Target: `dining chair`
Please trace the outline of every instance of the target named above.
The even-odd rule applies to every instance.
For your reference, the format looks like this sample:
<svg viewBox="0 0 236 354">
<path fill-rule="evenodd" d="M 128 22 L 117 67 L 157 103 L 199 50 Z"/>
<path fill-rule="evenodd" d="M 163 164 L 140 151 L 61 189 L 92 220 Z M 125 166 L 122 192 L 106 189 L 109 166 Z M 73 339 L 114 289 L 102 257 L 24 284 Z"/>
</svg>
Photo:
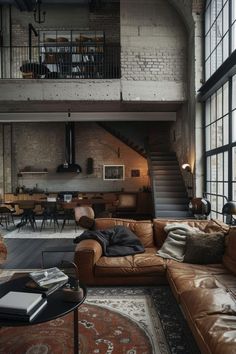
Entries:
<svg viewBox="0 0 236 354">
<path fill-rule="evenodd" d="M 19 233 L 20 229 L 28 224 L 30 224 L 30 225 L 34 232 L 37 228 L 37 226 L 35 218 L 35 214 L 34 209 L 36 204 L 34 200 L 22 200 L 24 201 L 20 201 L 17 203 L 19 208 L 23 210 L 23 214 L 22 212 L 20 223 L 16 225 Z"/>
</svg>

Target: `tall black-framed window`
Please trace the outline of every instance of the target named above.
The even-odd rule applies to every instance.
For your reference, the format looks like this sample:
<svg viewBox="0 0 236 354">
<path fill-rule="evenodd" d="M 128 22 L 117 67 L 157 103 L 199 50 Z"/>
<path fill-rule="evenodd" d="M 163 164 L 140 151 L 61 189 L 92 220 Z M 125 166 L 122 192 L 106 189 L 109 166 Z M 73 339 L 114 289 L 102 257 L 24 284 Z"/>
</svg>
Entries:
<svg viewBox="0 0 236 354">
<path fill-rule="evenodd" d="M 205 80 L 209 79 L 211 76 L 230 55 L 236 48 L 236 4 L 235 0 L 206 0 L 205 19 Z"/>
<path fill-rule="evenodd" d="M 206 2 L 205 17 L 205 75 L 208 91 L 204 93 L 205 101 L 205 150 L 206 172 L 206 191 L 211 203 L 212 209 L 211 217 L 223 220 L 222 208 L 227 199 L 236 201 L 236 75 L 234 70 L 227 71 L 227 65 L 222 65 L 231 58 L 232 54 L 236 48 L 236 0 L 209 0 Z M 217 75 L 217 80 L 214 79 Z"/>
</svg>

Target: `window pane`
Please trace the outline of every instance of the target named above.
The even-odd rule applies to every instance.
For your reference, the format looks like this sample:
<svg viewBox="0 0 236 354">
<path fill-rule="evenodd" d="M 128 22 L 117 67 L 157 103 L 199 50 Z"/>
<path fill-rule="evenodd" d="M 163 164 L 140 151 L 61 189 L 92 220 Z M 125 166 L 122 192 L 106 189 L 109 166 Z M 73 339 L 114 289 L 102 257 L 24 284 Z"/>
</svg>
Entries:
<svg viewBox="0 0 236 354">
<path fill-rule="evenodd" d="M 211 97 L 211 122 L 214 122 L 216 119 L 216 94 L 213 94 Z"/>
<path fill-rule="evenodd" d="M 223 39 L 223 61 L 224 61 L 228 58 L 229 54 L 229 37 L 227 33 Z"/>
<path fill-rule="evenodd" d="M 224 181 L 228 181 L 228 152 L 225 152 L 224 155 Z M 228 193 L 228 188 L 227 190 L 227 195 Z"/>
<path fill-rule="evenodd" d="M 210 127 L 207 127 L 206 129 L 206 133 L 205 137 L 206 141 L 205 144 L 206 142 L 206 151 L 210 150 L 210 140 L 211 142 L 210 138 L 211 140 L 210 135 Z"/>
<path fill-rule="evenodd" d="M 205 58 L 209 58 L 208 57 L 210 54 L 210 34 L 209 32 L 205 39 Z"/>
<path fill-rule="evenodd" d="M 222 32 L 223 22 L 222 12 L 221 12 L 218 17 L 216 21 L 216 44 L 217 44 L 222 40 L 223 34 Z"/>
<path fill-rule="evenodd" d="M 236 110 L 232 112 L 232 141 L 235 142 L 236 140 Z"/>
<path fill-rule="evenodd" d="M 236 5 L 235 1 L 236 0 L 232 1 L 232 21 L 233 23 L 236 19 Z"/>
<path fill-rule="evenodd" d="M 236 94 L 236 75 L 234 75 L 232 79 L 232 109 L 235 109 L 236 107 L 236 98 L 235 100 Z"/>
<path fill-rule="evenodd" d="M 233 172 L 232 177 L 233 181 L 236 181 L 236 147 L 234 147 L 232 151 L 232 174 Z"/>
<path fill-rule="evenodd" d="M 217 147 L 219 147 L 223 145 L 223 123 L 222 119 L 219 119 L 217 122 L 217 138 L 216 143 L 217 141 Z"/>
<path fill-rule="evenodd" d="M 211 142 L 211 149 L 217 148 L 216 147 L 216 123 L 213 123 L 211 126 L 211 131 L 210 135 L 212 136 L 210 136 Z"/>
<path fill-rule="evenodd" d="M 223 122 L 223 145 L 224 145 L 228 144 L 229 140 L 229 126 L 228 115 L 224 117 Z"/>
<path fill-rule="evenodd" d="M 232 27 L 232 42 L 231 44 L 232 48 L 232 52 L 235 50 L 236 46 L 236 23 L 234 23 L 234 25 Z"/>
<path fill-rule="evenodd" d="M 211 158 L 211 179 L 212 181 L 216 181 L 216 155 L 213 155 Z M 215 191 L 214 193 L 216 192 L 216 188 L 215 187 Z M 213 183 L 212 186 L 213 188 Z"/>
<path fill-rule="evenodd" d="M 210 76 L 211 72 L 210 71 L 210 62 L 211 62 L 210 58 L 206 61 L 205 66 L 205 75 L 206 81 Z"/>
<path fill-rule="evenodd" d="M 211 101 L 212 100 L 208 99 L 205 104 L 205 124 L 208 125 L 210 124 L 210 113 L 211 115 L 210 110 Z"/>
<path fill-rule="evenodd" d="M 217 92 L 217 118 L 221 118 L 222 116 L 222 88 L 220 88 Z"/>
<path fill-rule="evenodd" d="M 210 180 L 211 176 L 211 158 L 209 157 L 207 157 L 207 174 L 206 179 L 209 180 Z"/>
<path fill-rule="evenodd" d="M 227 2 L 224 7 L 223 10 L 223 34 L 224 34 L 228 31 L 229 27 L 229 17 L 228 2 Z"/>
<path fill-rule="evenodd" d="M 233 192 L 232 190 L 233 196 L 233 200 L 236 201 L 236 183 L 233 183 Z"/>
<path fill-rule="evenodd" d="M 218 154 L 217 163 L 218 179 L 218 181 L 223 181 L 223 154 Z M 222 194 L 223 192 L 223 183 L 222 185 Z"/>
<path fill-rule="evenodd" d="M 223 87 L 223 113 L 224 115 L 228 113 L 229 112 L 228 99 L 229 99 L 228 94 L 229 94 L 228 91 L 228 85 L 229 87 L 228 81 Z"/>
</svg>

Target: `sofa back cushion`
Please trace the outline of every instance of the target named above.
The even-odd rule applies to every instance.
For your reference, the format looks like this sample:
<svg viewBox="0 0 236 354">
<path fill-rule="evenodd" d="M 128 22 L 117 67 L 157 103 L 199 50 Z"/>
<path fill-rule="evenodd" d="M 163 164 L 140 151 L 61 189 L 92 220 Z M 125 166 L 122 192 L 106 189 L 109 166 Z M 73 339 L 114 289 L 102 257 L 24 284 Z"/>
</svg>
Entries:
<svg viewBox="0 0 236 354">
<path fill-rule="evenodd" d="M 153 247 L 154 245 L 153 234 L 152 222 L 148 220 L 147 221 L 141 220 L 143 221 L 130 220 L 126 219 L 110 218 L 99 218 L 95 219 L 95 229 L 98 230 L 103 230 L 109 228 L 111 228 L 115 226 L 120 225 L 127 227 L 138 236 L 141 242 L 144 247 Z"/>
<path fill-rule="evenodd" d="M 223 258 L 223 263 L 225 267 L 233 273 L 236 274 L 236 227 L 231 227 L 229 231 L 229 234 L 227 239 L 225 252 Z"/>
</svg>

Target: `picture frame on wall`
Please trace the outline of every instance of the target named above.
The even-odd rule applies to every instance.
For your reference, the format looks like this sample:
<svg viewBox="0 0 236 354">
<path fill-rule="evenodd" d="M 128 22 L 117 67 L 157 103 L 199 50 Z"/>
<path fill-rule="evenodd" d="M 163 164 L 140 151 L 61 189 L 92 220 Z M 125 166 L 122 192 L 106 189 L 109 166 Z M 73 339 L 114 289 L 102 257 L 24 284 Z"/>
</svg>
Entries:
<svg viewBox="0 0 236 354">
<path fill-rule="evenodd" d="M 125 178 L 125 166 L 123 165 L 103 165 L 103 180 L 108 180 L 112 181 L 119 180 L 124 180 Z"/>
</svg>

